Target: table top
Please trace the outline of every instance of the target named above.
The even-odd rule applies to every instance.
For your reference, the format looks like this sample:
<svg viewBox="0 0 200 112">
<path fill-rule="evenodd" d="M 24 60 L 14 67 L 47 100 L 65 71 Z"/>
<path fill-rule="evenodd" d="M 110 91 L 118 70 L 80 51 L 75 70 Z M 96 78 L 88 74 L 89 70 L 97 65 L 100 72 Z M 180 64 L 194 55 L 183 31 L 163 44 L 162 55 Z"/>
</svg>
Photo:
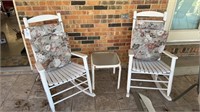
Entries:
<svg viewBox="0 0 200 112">
<path fill-rule="evenodd" d="M 93 54 L 92 52 L 91 59 L 93 61 L 91 61 L 93 65 L 100 66 L 104 66 L 109 65 L 107 66 L 112 65 L 116 65 L 120 64 L 120 61 L 118 56 L 117 53 L 113 52 L 94 52 Z"/>
</svg>

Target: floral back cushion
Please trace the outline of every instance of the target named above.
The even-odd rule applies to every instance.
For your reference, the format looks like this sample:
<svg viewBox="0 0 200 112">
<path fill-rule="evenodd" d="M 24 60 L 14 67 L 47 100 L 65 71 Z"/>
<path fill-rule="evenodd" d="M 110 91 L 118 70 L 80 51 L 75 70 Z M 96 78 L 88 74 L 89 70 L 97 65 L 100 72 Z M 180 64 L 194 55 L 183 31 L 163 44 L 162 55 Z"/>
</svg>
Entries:
<svg viewBox="0 0 200 112">
<path fill-rule="evenodd" d="M 133 42 L 132 48 L 134 55 L 135 58 L 143 60 L 147 60 L 151 61 L 156 60 L 160 58 L 160 54 L 164 49 L 167 40 L 168 34 L 169 33 L 163 30 L 159 30 L 145 29 L 134 29 L 134 31 L 133 36 L 131 42 L 132 40 L 132 44 Z"/>
<path fill-rule="evenodd" d="M 164 22 L 153 22 L 142 20 L 137 20 L 136 23 L 136 29 L 149 29 L 160 30 L 164 28 Z"/>
<path fill-rule="evenodd" d="M 51 24 L 50 25 L 46 25 L 33 27 L 30 28 L 31 40 L 30 40 L 34 50 L 37 61 L 39 61 L 43 66 L 46 70 L 53 70 L 64 66 L 69 63 L 70 63 L 71 57 L 71 50 L 69 44 L 67 35 L 62 31 L 62 27 L 61 25 Z"/>
</svg>

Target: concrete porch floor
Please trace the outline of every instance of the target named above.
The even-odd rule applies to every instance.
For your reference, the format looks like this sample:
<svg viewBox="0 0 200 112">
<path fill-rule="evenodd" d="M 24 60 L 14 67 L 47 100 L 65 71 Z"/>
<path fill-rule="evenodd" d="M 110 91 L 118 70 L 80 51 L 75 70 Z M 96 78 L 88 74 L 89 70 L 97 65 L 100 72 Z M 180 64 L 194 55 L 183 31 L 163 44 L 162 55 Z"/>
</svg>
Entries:
<svg viewBox="0 0 200 112">
<path fill-rule="evenodd" d="M 56 105 L 56 110 L 66 112 L 133 112 L 138 110 L 132 93 L 128 99 L 126 96 L 126 83 L 127 69 L 123 69 L 122 72 L 121 84 L 120 89 L 117 89 L 117 74 L 112 74 L 112 69 L 102 69 L 96 71 L 96 88 L 94 92 L 96 93 L 96 97 L 90 97 L 82 93 L 63 102 Z M 0 112 L 17 111 L 39 111 L 37 112 L 46 111 L 50 111 L 48 103 L 40 80 L 36 81 L 37 74 L 29 73 L 26 74 L 0 75 L 0 87 L 1 91 L 0 102 Z M 195 87 L 190 92 L 180 99 L 174 102 L 170 102 L 165 99 L 159 92 L 160 91 L 132 89 L 131 91 L 137 91 L 149 97 L 153 104 L 157 112 L 158 111 L 200 111 L 200 106 L 197 101 L 198 95 Z M 174 76 L 172 95 L 171 93 L 172 98 L 173 98 L 182 92 L 197 81 L 197 75 L 184 75 L 180 76 Z"/>
</svg>

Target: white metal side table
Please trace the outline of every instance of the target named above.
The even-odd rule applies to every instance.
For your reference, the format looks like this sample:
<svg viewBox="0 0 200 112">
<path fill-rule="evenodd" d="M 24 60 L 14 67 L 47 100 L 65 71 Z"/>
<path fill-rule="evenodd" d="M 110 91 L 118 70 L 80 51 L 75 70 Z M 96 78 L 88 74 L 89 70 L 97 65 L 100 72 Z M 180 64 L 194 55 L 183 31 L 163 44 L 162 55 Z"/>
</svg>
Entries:
<svg viewBox="0 0 200 112">
<path fill-rule="evenodd" d="M 98 68 L 113 68 L 113 74 L 115 74 L 115 69 L 118 68 L 119 68 L 118 79 L 117 89 L 119 89 L 120 85 L 121 75 L 121 63 L 119 58 L 117 54 L 118 53 L 112 52 L 95 52 L 91 54 L 91 62 L 92 78 L 92 88 L 95 89 L 95 69 Z"/>
</svg>

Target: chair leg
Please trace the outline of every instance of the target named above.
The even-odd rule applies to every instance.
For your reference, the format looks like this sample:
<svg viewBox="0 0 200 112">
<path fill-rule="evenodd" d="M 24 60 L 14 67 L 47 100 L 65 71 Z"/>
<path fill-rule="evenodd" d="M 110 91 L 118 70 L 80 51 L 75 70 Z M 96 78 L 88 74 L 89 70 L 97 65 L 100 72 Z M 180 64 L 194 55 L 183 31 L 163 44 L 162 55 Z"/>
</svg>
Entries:
<svg viewBox="0 0 200 112">
<path fill-rule="evenodd" d="M 173 74 L 170 74 L 168 84 L 167 92 L 167 96 L 169 96 L 171 92 L 173 80 Z"/>
<path fill-rule="evenodd" d="M 89 71 L 86 71 L 86 75 L 89 89 L 89 93 L 90 91 L 89 95 L 94 97 L 95 95 L 92 91 L 91 79 L 90 78 Z"/>
<path fill-rule="evenodd" d="M 127 82 L 127 92 L 126 97 L 129 97 L 130 91 L 131 79 L 131 73 L 128 73 Z"/>
<path fill-rule="evenodd" d="M 46 87 L 48 86 L 44 84 L 45 82 L 41 82 L 43 83 L 43 85 L 47 98 L 48 101 L 52 112 L 55 112 L 55 106 L 53 102 L 53 99 L 52 99 L 50 91 L 48 87 Z"/>
<path fill-rule="evenodd" d="M 87 60 L 87 57 L 85 57 L 84 59 L 83 57 L 84 68 L 85 66 L 87 80 L 89 89 L 89 92 L 92 94 L 94 94 L 93 96 L 95 96 L 95 94 L 92 92 L 92 88 L 90 76 L 89 71 Z"/>
<path fill-rule="evenodd" d="M 121 66 L 119 66 L 119 71 L 118 78 L 118 82 L 117 89 L 121 88 L 120 87 L 121 74 Z"/>
<path fill-rule="evenodd" d="M 54 106 L 53 100 L 51 96 L 47 96 L 48 101 L 52 112 L 55 112 L 55 104 Z"/>
<path fill-rule="evenodd" d="M 131 80 L 131 73 L 132 65 L 133 57 L 131 56 L 129 56 L 129 60 L 128 69 L 127 84 L 127 92 L 126 97 L 129 97 L 130 92 Z"/>
</svg>

